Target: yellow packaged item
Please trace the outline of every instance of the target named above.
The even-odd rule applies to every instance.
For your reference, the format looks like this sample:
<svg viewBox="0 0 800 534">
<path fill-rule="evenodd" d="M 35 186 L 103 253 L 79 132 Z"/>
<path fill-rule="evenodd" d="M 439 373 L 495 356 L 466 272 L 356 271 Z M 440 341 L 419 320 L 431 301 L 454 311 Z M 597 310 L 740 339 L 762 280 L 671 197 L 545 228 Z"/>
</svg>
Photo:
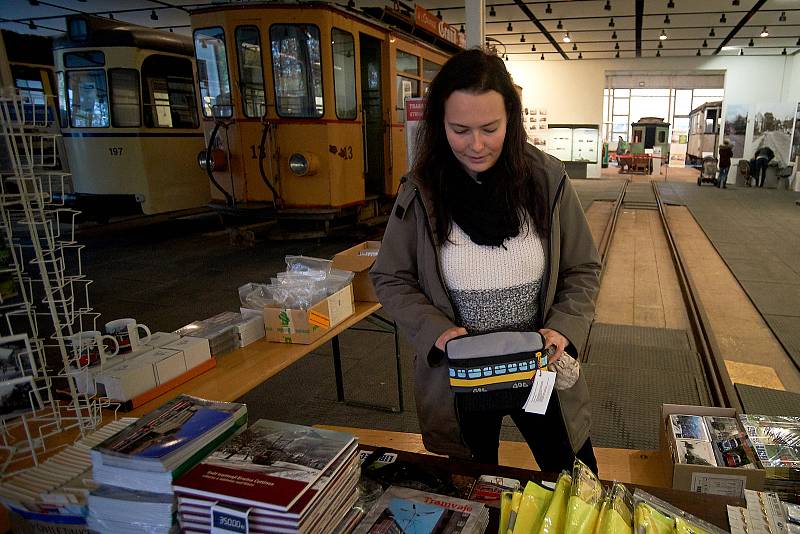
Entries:
<svg viewBox="0 0 800 534">
<path fill-rule="evenodd" d="M 603 503 L 594 532 L 594 534 L 632 534 L 633 507 L 631 495 L 622 484 L 615 483 Z"/>
<path fill-rule="evenodd" d="M 675 520 L 675 534 L 710 534 L 710 532 L 696 525 L 691 523 L 685 519 L 681 517 L 677 517 Z"/>
<path fill-rule="evenodd" d="M 636 505 L 634 514 L 636 534 L 673 534 L 674 523 L 673 519 L 663 514 L 645 502 L 640 502 Z"/>
<path fill-rule="evenodd" d="M 573 467 L 572 484 L 565 521 L 565 531 L 571 534 L 592 534 L 598 518 L 604 493 L 603 487 L 591 469 L 582 462 L 576 459 Z"/>
<path fill-rule="evenodd" d="M 515 534 L 529 534 L 535 532 L 541 524 L 542 518 L 547 510 L 553 495 L 553 491 L 533 482 L 529 481 L 526 486 L 523 493 L 522 498 L 513 532 Z"/>
<path fill-rule="evenodd" d="M 538 534 L 562 534 L 564 532 L 564 526 L 569 496 L 572 483 L 572 478 L 570 474 L 563 471 L 558 480 L 553 496 L 546 512 L 543 518 L 541 526 L 538 530 Z"/>
<path fill-rule="evenodd" d="M 506 534 L 513 534 L 513 530 L 515 525 L 517 515 L 521 501 L 522 497 L 522 491 L 514 491 L 512 496 L 511 507 Z"/>
<path fill-rule="evenodd" d="M 514 492 L 510 491 L 501 491 L 500 508 L 500 517 L 498 534 L 506 534 L 507 532 L 511 513 L 512 501 Z"/>
</svg>

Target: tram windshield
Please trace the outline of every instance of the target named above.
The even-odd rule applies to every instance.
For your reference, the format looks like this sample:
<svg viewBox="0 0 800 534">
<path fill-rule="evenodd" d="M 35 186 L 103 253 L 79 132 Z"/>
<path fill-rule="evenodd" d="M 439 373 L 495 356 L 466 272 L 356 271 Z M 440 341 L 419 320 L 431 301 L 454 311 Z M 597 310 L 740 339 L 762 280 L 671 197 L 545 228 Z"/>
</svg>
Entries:
<svg viewBox="0 0 800 534">
<path fill-rule="evenodd" d="M 265 112 L 265 94 L 259 29 L 255 26 L 241 26 L 236 29 L 236 41 L 238 54 L 239 76 L 239 83 L 242 99 L 243 110 L 246 117 L 261 117 Z"/>
<path fill-rule="evenodd" d="M 232 117 L 231 93 L 229 72 L 225 50 L 225 38 L 223 29 L 219 27 L 212 27 L 194 31 L 195 50 L 202 103 L 203 114 L 207 117 Z"/>
<path fill-rule="evenodd" d="M 270 36 L 273 65 L 273 77 L 275 81 L 276 105 L 278 115 L 285 117 L 319 118 L 324 115 L 320 45 L 320 33 L 318 27 L 311 25 L 299 25 L 277 24 L 270 27 Z"/>
<path fill-rule="evenodd" d="M 94 69 L 90 70 L 80 70 L 66 71 L 67 96 L 69 104 L 70 124 L 73 127 L 88 128 L 109 126 L 108 92 L 107 88 L 106 73 L 104 69 Z"/>
</svg>

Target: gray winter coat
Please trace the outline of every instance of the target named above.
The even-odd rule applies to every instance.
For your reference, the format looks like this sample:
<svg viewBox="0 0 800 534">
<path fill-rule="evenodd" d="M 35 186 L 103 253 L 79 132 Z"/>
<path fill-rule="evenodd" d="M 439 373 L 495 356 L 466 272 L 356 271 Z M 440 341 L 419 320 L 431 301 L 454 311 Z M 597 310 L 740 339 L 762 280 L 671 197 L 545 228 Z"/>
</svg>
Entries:
<svg viewBox="0 0 800 534">
<path fill-rule="evenodd" d="M 396 322 L 415 350 L 415 391 L 418 417 L 426 450 L 455 457 L 470 458 L 470 452 L 461 438 L 453 395 L 449 388 L 448 367 L 434 349 L 435 342 L 444 331 L 454 326 L 454 310 L 440 272 L 438 253 L 433 234 L 436 224 L 431 199 L 419 182 L 412 178 L 402 184 L 386 229 L 379 255 L 370 273 L 377 295 L 385 310 Z M 600 260 L 580 203 L 560 161 L 530 146 L 527 151 L 536 169 L 534 179 L 545 180 L 551 209 L 551 232 L 543 243 L 548 265 L 540 296 L 544 319 L 543 326 L 558 331 L 570 341 L 568 352 L 577 356 L 585 342 L 594 313 L 595 300 L 599 287 Z M 587 385 L 582 374 L 573 388 L 558 391 L 558 400 L 573 450 L 577 453 L 590 434 L 590 405 Z"/>
</svg>

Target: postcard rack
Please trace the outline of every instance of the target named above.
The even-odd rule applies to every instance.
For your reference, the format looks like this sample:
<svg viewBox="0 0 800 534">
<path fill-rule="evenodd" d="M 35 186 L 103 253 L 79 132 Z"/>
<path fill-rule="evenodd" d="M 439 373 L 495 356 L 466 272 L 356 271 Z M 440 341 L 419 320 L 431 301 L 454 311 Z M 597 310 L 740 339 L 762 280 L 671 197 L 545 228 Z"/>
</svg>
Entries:
<svg viewBox="0 0 800 534">
<path fill-rule="evenodd" d="M 71 178 L 60 156 L 63 152 L 56 117 L 58 106 L 55 98 L 25 90 L 0 93 L 0 227 L 5 263 L 0 265 L 0 334 L 4 339 L 27 338 L 33 386 L 29 393 L 30 407 L 20 406 L 16 411 L 5 406 L 0 417 L 0 465 L 3 469 L 18 462 L 38 464 L 38 455 L 46 449 L 46 438 L 75 427 L 84 436 L 101 423 L 101 409 L 108 402 L 78 390 L 78 380 L 89 375 L 89 359 L 73 350 L 72 337 L 81 331 L 94 330 L 98 314 L 90 307 L 88 286 L 93 282 L 83 275 L 81 257 L 82 246 L 75 241 L 75 217 L 79 213 L 63 205 L 64 193 L 71 189 Z M 55 389 L 67 391 L 66 397 L 55 395 Z"/>
</svg>

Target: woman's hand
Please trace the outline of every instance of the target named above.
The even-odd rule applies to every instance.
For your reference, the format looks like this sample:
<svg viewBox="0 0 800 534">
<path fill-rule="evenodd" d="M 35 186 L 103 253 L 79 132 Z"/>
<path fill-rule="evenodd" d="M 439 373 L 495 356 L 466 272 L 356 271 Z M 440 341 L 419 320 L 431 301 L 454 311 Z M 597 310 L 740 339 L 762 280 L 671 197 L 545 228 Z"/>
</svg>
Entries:
<svg viewBox="0 0 800 534">
<path fill-rule="evenodd" d="M 543 328 L 538 331 L 544 338 L 544 343 L 545 349 L 551 345 L 555 347 L 555 351 L 554 354 L 548 357 L 548 363 L 554 363 L 559 359 L 569 344 L 569 341 L 562 334 L 555 330 Z"/>
<path fill-rule="evenodd" d="M 462 327 L 452 327 L 447 330 L 440 335 L 435 344 L 436 348 L 444 352 L 446 342 L 456 337 L 464 335 L 468 333 L 466 329 Z"/>
</svg>

